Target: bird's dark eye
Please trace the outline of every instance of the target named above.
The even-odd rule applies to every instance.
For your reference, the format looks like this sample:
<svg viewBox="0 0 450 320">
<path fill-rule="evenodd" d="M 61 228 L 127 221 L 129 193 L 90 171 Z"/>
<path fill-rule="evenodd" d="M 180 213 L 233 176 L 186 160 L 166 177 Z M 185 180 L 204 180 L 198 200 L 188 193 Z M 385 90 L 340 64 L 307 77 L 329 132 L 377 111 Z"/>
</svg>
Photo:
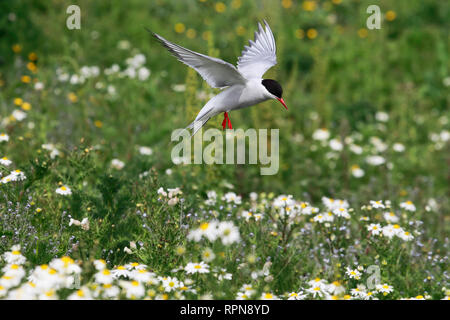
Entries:
<svg viewBox="0 0 450 320">
<path fill-rule="evenodd" d="M 281 86 L 277 81 L 270 79 L 263 79 L 262 82 L 263 86 L 264 85 L 268 92 L 279 98 L 282 98 L 282 93 L 283 91 Z"/>
</svg>

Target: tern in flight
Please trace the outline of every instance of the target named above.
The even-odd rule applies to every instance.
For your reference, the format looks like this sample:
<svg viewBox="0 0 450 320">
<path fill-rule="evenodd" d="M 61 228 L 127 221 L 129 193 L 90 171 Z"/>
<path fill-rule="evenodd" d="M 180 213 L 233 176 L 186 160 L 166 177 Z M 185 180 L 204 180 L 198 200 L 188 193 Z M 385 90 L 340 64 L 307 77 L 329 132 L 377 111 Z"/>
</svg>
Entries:
<svg viewBox="0 0 450 320">
<path fill-rule="evenodd" d="M 258 29 L 255 33 L 255 41 L 249 40 L 249 45 L 245 47 L 235 66 L 223 60 L 192 51 L 171 42 L 159 35 L 150 31 L 157 40 L 165 47 L 180 61 L 197 71 L 212 88 L 221 88 L 222 91 L 210 99 L 200 111 L 195 119 L 186 129 L 193 129 L 192 136 L 211 118 L 223 112 L 225 116 L 221 127 L 232 129 L 231 121 L 228 115 L 229 111 L 248 107 L 270 99 L 276 99 L 287 109 L 286 105 L 282 97 L 282 87 L 277 81 L 270 79 L 262 79 L 263 74 L 277 63 L 276 56 L 276 46 L 274 37 L 268 23 L 264 21 L 265 28 L 258 22 Z"/>
</svg>

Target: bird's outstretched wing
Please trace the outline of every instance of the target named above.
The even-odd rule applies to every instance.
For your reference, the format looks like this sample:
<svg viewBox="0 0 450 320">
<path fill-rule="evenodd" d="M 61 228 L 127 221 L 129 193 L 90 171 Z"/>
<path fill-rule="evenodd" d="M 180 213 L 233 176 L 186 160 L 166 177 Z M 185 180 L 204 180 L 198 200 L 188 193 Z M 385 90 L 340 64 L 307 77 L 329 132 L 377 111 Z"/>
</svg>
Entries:
<svg viewBox="0 0 450 320">
<path fill-rule="evenodd" d="M 245 46 L 241 56 L 238 60 L 237 67 L 239 71 L 246 79 L 257 78 L 262 78 L 263 75 L 268 69 L 277 64 L 276 55 L 276 46 L 274 37 L 268 24 L 264 19 L 265 29 L 258 22 L 258 31 L 255 31 L 255 41 L 249 40 L 249 46 Z"/>
<path fill-rule="evenodd" d="M 218 88 L 234 85 L 234 84 L 245 83 L 245 80 L 235 66 L 220 59 L 201 54 L 188 49 L 184 48 L 165 39 L 159 35 L 148 30 L 148 31 L 152 33 L 154 37 L 176 57 L 180 61 L 197 71 L 202 77 L 211 87 Z"/>
</svg>

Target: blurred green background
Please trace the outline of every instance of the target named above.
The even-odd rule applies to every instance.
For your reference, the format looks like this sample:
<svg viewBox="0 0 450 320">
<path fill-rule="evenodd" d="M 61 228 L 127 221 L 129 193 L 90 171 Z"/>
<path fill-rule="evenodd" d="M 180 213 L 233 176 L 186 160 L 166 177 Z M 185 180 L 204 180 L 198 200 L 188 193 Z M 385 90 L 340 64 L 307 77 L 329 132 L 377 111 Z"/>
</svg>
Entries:
<svg viewBox="0 0 450 320">
<path fill-rule="evenodd" d="M 14 99 L 21 98 L 33 106 L 26 113 L 33 126 L 7 120 L 2 122 L 2 130 L 22 138 L 2 149 L 19 165 L 26 165 L 40 152 L 42 144 L 53 143 L 65 154 L 82 145 L 103 150 L 95 156 L 95 166 L 106 169 L 114 157 L 126 162 L 126 175 L 131 179 L 151 167 L 159 172 L 162 183 L 198 193 L 232 184 L 236 193 L 246 195 L 253 190 L 289 194 L 315 202 L 325 195 L 345 198 L 355 204 L 377 199 L 411 200 L 424 207 L 432 197 L 437 202 L 443 215 L 431 217 L 434 226 L 443 236 L 442 222 L 449 210 L 449 149 L 447 136 L 449 125 L 449 2 L 428 0 L 380 1 L 338 0 L 328 1 L 226 1 L 200 0 L 172 1 L 1 1 L 0 6 L 0 84 L 0 118 L 8 119 L 15 108 Z M 264 77 L 276 79 L 282 84 L 288 112 L 275 101 L 230 113 L 234 128 L 280 128 L 280 170 L 276 176 L 261 176 L 257 165 L 175 166 L 170 159 L 172 130 L 187 126 L 206 102 L 209 94 L 214 93 L 195 73 L 174 58 L 150 36 L 145 27 L 180 45 L 234 63 L 261 20 L 266 18 L 274 33 L 277 45 L 278 65 L 270 70 Z M 126 59 L 142 53 L 151 75 L 145 81 L 104 74 L 115 63 L 123 70 L 127 68 Z M 366 29 L 367 7 L 375 3 L 381 8 L 381 30 Z M 75 3 L 81 8 L 81 30 L 68 30 L 66 8 Z M 97 66 L 101 72 L 81 83 L 71 83 L 70 76 L 79 73 L 83 66 Z M 137 146 L 150 146 L 154 152 L 151 162 L 137 161 L 135 155 Z M 325 142 L 311 138 L 318 128 L 326 128 L 331 136 Z M 381 155 L 386 162 L 375 167 L 366 161 L 369 155 Z M 69 169 L 62 170 L 59 176 L 80 184 Z M 342 150 L 333 150 L 328 142 L 332 138 L 343 144 Z M 208 122 L 207 127 L 220 128 L 221 116 Z M 355 168 L 364 169 L 364 176 L 356 179 L 352 173 Z M 406 147 L 402 153 L 391 148 L 396 142 Z M 350 151 L 351 143 L 362 147 L 360 154 Z M 387 120 L 376 120 L 380 111 L 389 115 Z M 60 74 L 69 74 L 69 81 L 60 81 Z M 32 89 L 36 82 L 43 83 L 44 89 Z M 23 80 L 23 75 L 30 75 L 29 82 Z"/>
</svg>

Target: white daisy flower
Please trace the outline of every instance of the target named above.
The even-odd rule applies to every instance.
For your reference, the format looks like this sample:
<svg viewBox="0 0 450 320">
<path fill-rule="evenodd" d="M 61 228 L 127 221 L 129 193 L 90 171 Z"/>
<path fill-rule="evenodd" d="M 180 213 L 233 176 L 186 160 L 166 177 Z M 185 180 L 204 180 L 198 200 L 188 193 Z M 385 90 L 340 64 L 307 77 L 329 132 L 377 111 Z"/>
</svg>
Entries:
<svg viewBox="0 0 450 320">
<path fill-rule="evenodd" d="M 351 167 L 351 171 L 352 175 L 356 178 L 360 178 L 364 176 L 366 172 L 357 165 L 352 165 Z"/>
<path fill-rule="evenodd" d="M 393 223 L 395 223 L 399 221 L 399 218 L 393 213 L 395 212 L 385 212 L 383 215 L 384 219 L 388 222 Z"/>
<path fill-rule="evenodd" d="M 371 207 L 376 209 L 379 208 L 384 209 L 386 208 L 385 205 L 384 205 L 382 200 L 377 201 L 371 200 L 370 201 L 370 205 L 373 206 Z"/>
<path fill-rule="evenodd" d="M 190 262 L 185 266 L 184 270 L 185 270 L 187 274 L 202 273 L 209 273 L 209 266 L 205 263 L 203 261 L 199 263 L 194 263 Z"/>
<path fill-rule="evenodd" d="M 365 160 L 366 160 L 367 163 L 373 166 L 379 166 L 385 163 L 386 161 L 384 157 L 377 155 L 373 155 L 371 156 L 367 156 Z"/>
<path fill-rule="evenodd" d="M 99 283 L 100 284 L 111 284 L 114 280 L 113 273 L 112 275 L 111 271 L 105 268 L 105 269 L 102 270 L 98 272 L 94 275 L 95 282 Z"/>
<path fill-rule="evenodd" d="M 392 292 L 393 291 L 393 287 L 392 286 L 385 283 L 386 284 L 377 284 L 376 287 L 377 291 L 378 291 L 384 294 L 385 293 L 387 294 Z"/>
<path fill-rule="evenodd" d="M 237 196 L 234 192 L 227 192 L 222 198 L 222 200 L 224 200 L 228 203 L 241 204 L 241 196 Z"/>
<path fill-rule="evenodd" d="M 145 155 L 149 156 L 153 154 L 153 150 L 150 147 L 142 146 L 140 147 L 139 148 L 139 152 L 141 155 Z"/>
<path fill-rule="evenodd" d="M 412 202 L 413 201 L 408 201 L 400 203 L 400 207 L 406 210 L 411 212 L 415 212 L 416 211 L 416 207 L 415 206 Z"/>
<path fill-rule="evenodd" d="M 215 241 L 219 235 L 217 228 L 218 226 L 218 221 L 214 220 L 213 220 L 209 222 L 204 222 L 200 224 L 199 228 L 191 231 L 189 232 L 188 237 L 189 240 L 193 240 L 197 242 L 199 242 L 204 235 L 208 240 L 213 241 Z"/>
<path fill-rule="evenodd" d="M 6 141 L 5 142 L 9 141 L 9 135 L 8 135 L 5 133 L 0 133 L 0 142 Z"/>
<path fill-rule="evenodd" d="M 126 164 L 122 161 L 118 159 L 113 159 L 111 162 L 111 167 L 115 168 L 113 169 L 121 170 L 125 165 Z"/>
<path fill-rule="evenodd" d="M 319 129 L 318 129 L 313 133 L 312 138 L 315 140 L 321 141 L 328 140 L 328 139 L 330 136 L 330 132 L 325 128 L 321 128 Z"/>
<path fill-rule="evenodd" d="M 55 192 L 58 194 L 66 196 L 67 195 L 71 195 L 72 193 L 71 188 L 66 185 L 65 185 L 61 186 L 62 187 L 56 189 Z"/>
<path fill-rule="evenodd" d="M 352 269 L 348 267 L 347 266 L 346 274 L 351 278 L 358 280 L 361 278 L 361 273 L 360 271 L 356 269 Z"/>
<path fill-rule="evenodd" d="M 402 231 L 402 232 L 397 233 L 397 236 L 401 238 L 401 239 L 405 241 L 409 241 L 415 238 L 413 236 L 410 232 L 406 231 Z"/>
<path fill-rule="evenodd" d="M 170 292 L 175 290 L 180 287 L 180 283 L 177 278 L 173 277 L 166 277 L 161 279 L 162 281 L 162 285 L 164 289 L 166 292 Z"/>
<path fill-rule="evenodd" d="M 221 222 L 219 223 L 217 231 L 224 245 L 228 245 L 240 241 L 240 235 L 238 227 L 235 226 L 233 222 L 229 221 L 225 221 L 227 222 Z"/>
<path fill-rule="evenodd" d="M 6 157 L 0 158 L 0 165 L 7 166 L 8 166 L 13 162 L 10 160 L 5 156 Z"/>
<path fill-rule="evenodd" d="M 383 230 L 380 224 L 375 224 L 373 223 L 367 226 L 367 230 L 373 234 L 371 235 L 379 235 L 382 231 Z"/>
<path fill-rule="evenodd" d="M 129 278 L 131 274 L 130 270 L 123 266 L 119 266 L 111 270 L 113 277 L 117 279 L 121 277 L 125 277 Z"/>
<path fill-rule="evenodd" d="M 278 297 L 275 295 L 271 293 L 267 292 L 263 292 L 260 299 L 263 300 L 278 300 Z"/>
</svg>

